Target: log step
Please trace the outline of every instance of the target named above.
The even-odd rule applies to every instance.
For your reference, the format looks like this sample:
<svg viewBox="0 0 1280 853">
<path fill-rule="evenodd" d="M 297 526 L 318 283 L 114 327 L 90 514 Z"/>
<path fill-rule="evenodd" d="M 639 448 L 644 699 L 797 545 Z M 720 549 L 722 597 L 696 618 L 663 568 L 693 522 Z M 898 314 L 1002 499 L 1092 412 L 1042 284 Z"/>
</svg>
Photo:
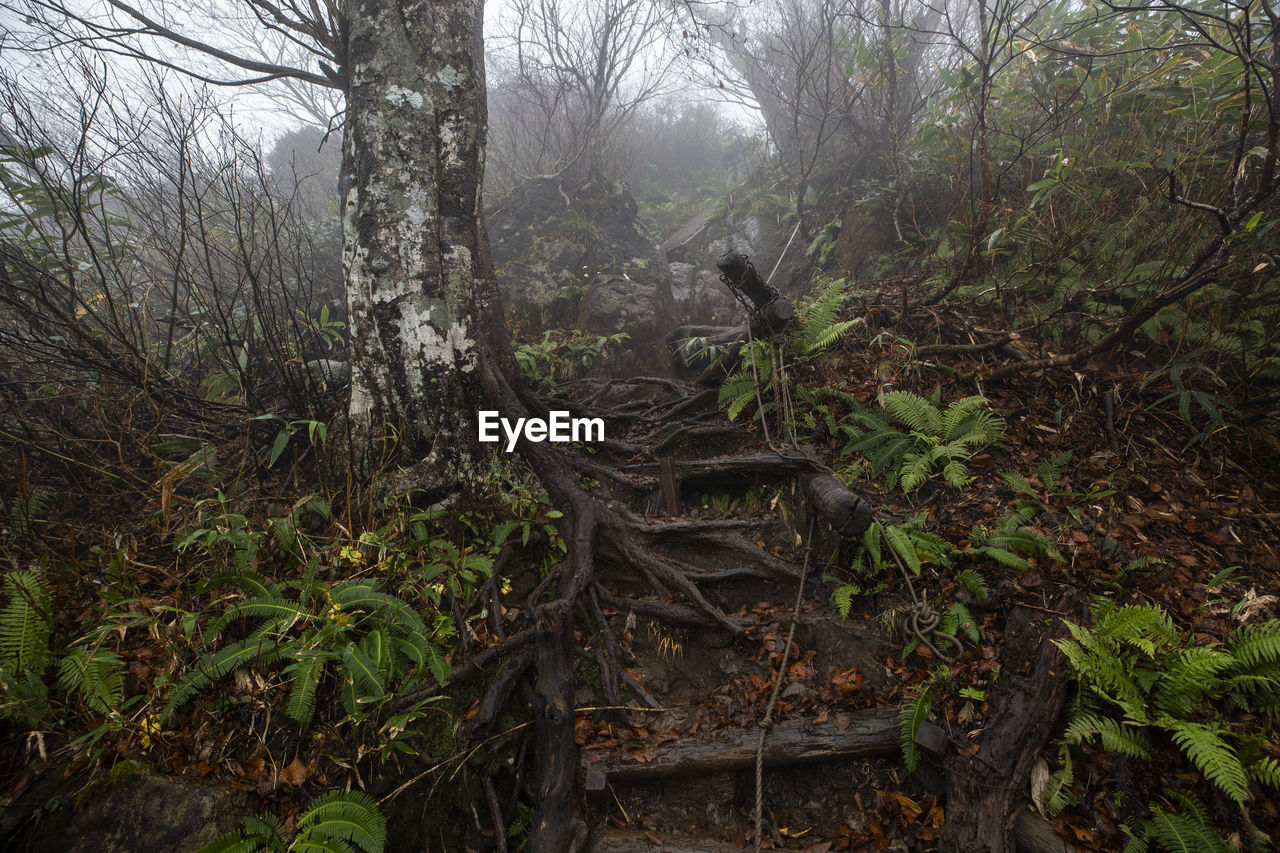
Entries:
<svg viewBox="0 0 1280 853">
<path fill-rule="evenodd" d="M 592 847 L 593 853 L 741 853 L 740 847 L 730 843 L 711 839 L 695 838 L 673 833 L 659 833 L 609 828 L 599 836 Z"/>
<path fill-rule="evenodd" d="M 854 712 L 846 729 L 841 730 L 831 721 L 820 724 L 805 720 L 791 721 L 777 725 L 770 731 L 765 743 L 764 762 L 767 767 L 790 766 L 852 758 L 890 757 L 898 754 L 900 733 L 897 708 L 887 708 Z M 610 783 L 641 783 L 669 778 L 749 769 L 754 767 L 759 729 L 739 729 L 715 741 L 680 740 L 660 746 L 653 760 L 641 762 L 626 754 L 616 759 L 593 762 L 591 754 L 587 753 L 589 795 L 594 783 L 601 791 Z M 938 727 L 926 722 L 920 728 L 915 741 L 921 749 L 937 758 L 947 746 L 947 737 Z"/>
</svg>

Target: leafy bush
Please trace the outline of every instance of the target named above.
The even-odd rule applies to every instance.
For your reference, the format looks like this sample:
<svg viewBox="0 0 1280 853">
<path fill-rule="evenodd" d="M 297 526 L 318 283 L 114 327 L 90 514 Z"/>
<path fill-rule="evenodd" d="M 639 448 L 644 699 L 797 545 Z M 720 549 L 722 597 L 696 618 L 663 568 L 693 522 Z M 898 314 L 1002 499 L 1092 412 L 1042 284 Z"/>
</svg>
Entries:
<svg viewBox="0 0 1280 853">
<path fill-rule="evenodd" d="M 853 596 L 874 594 L 884 589 L 883 577 L 886 572 L 892 571 L 896 564 L 893 553 L 887 553 L 884 548 L 885 542 L 912 573 L 918 575 L 926 562 L 949 566 L 949 557 L 953 550 L 946 541 L 924 529 L 925 513 L 917 513 L 898 525 L 875 522 L 863 533 L 860 549 L 849 567 L 854 579 L 841 582 L 833 592 L 832 601 L 843 618 L 848 618 Z"/>
<path fill-rule="evenodd" d="M 611 335 L 596 335 L 585 331 L 552 329 L 545 332 L 541 342 L 524 344 L 516 348 L 515 357 L 517 365 L 526 381 L 536 383 L 541 381 L 560 382 L 580 377 L 620 348 L 630 338 L 625 332 Z"/>
<path fill-rule="evenodd" d="M 840 320 L 846 301 L 845 281 L 841 279 L 830 283 L 812 299 L 797 306 L 796 315 L 786 349 L 787 356 L 802 360 L 815 357 L 834 345 L 857 324 L 860 320 Z M 751 404 L 757 402 L 757 377 L 766 412 L 772 409 L 771 397 L 775 379 L 773 347 L 770 343 L 756 340 L 742 350 L 743 364 L 721 384 L 717 404 L 725 410 L 730 420 L 734 420 Z"/>
<path fill-rule="evenodd" d="M 1019 501 L 990 528 L 981 524 L 973 526 L 969 537 L 971 544 L 962 553 L 967 556 L 986 557 L 1007 567 L 1019 570 L 1026 570 L 1032 567 L 1026 556 L 1046 556 L 1063 563 L 1063 558 L 1051 539 L 1027 524 L 1041 511 L 1039 505 L 1025 501 Z"/>
</svg>

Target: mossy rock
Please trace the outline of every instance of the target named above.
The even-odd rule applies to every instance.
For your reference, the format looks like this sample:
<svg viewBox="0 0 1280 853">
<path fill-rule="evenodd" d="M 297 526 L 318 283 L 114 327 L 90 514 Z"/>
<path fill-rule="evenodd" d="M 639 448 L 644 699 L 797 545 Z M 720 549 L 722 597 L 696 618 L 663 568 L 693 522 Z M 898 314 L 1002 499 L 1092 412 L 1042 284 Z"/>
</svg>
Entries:
<svg viewBox="0 0 1280 853">
<path fill-rule="evenodd" d="M 846 210 L 841 218 L 842 224 L 833 250 L 828 259 L 828 267 L 859 278 L 867 278 L 874 274 L 877 260 L 883 253 L 893 250 L 896 244 L 896 235 L 893 224 L 892 202 L 884 199 L 875 199 L 860 202 Z"/>
<path fill-rule="evenodd" d="M 17 834 L 24 837 L 18 849 L 41 853 L 190 853 L 237 826 L 242 818 L 254 812 L 245 792 L 163 775 L 144 763 L 127 760 L 92 781 L 58 808 L 45 811 L 46 805 L 35 812 Z"/>
</svg>

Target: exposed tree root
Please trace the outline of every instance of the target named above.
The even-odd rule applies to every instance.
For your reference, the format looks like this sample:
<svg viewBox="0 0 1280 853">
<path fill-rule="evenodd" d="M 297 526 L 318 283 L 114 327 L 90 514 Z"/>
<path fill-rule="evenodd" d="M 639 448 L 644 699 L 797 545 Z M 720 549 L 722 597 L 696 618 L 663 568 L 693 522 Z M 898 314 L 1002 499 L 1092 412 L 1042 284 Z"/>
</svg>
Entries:
<svg viewBox="0 0 1280 853">
<path fill-rule="evenodd" d="M 658 462 L 633 462 L 654 452 L 626 442 L 612 441 L 599 445 L 599 451 L 620 461 L 620 469 L 573 451 L 561 452 L 545 444 L 523 442 L 520 451 L 563 516 L 555 521 L 567 549 L 563 560 L 527 597 L 526 610 L 536 623 L 457 665 L 455 677 L 468 676 L 500 657 L 510 656 L 502 672 L 491 683 L 477 713 L 479 726 L 490 726 L 529 667 L 536 667 L 533 709 L 538 756 L 537 809 L 528 849 L 534 853 L 575 850 L 583 843 L 582 821 L 576 812 L 573 697 L 575 660 L 585 658 L 599 669 L 603 695 L 612 704 L 621 704 L 623 686 L 652 708 L 659 702 L 627 670 L 630 654 L 613 630 L 603 608 L 635 614 L 670 625 L 718 629 L 738 638 L 745 628 L 708 600 L 697 584 L 741 577 L 767 577 L 793 582 L 800 570 L 755 544 L 760 523 L 735 520 L 689 520 L 650 522 L 614 499 L 591 494 L 582 484 L 582 476 L 622 486 L 630 494 L 651 489 Z M 808 456 L 766 453 L 675 462 L 677 477 L 683 481 L 783 478 L 819 468 Z M 679 595 L 685 604 L 641 598 L 618 599 L 597 581 L 597 555 L 608 555 L 633 568 L 659 596 Z M 483 387 L 490 400 L 510 418 L 546 410 L 546 401 L 529 397 L 506 380 L 511 371 L 482 370 Z M 624 406 L 607 410 L 606 417 L 657 423 L 715 399 L 715 391 L 705 391 L 647 405 L 641 413 Z M 743 564 L 703 570 L 656 549 L 660 542 L 674 542 L 708 552 L 729 555 Z M 716 435 L 725 427 L 691 428 L 681 424 L 675 428 L 649 432 L 665 448 L 677 435 Z M 595 641 L 585 650 L 574 646 L 574 626 L 594 628 Z M 645 379 L 648 383 L 682 393 L 685 387 L 669 380 Z M 587 398 L 595 402 L 612 386 L 607 383 Z"/>
</svg>

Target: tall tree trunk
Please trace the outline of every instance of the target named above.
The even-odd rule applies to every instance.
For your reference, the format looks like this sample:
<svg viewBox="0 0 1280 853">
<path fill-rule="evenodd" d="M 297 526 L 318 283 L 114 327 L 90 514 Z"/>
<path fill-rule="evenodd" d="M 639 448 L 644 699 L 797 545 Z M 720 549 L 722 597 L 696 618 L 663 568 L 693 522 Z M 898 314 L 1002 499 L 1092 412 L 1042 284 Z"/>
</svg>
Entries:
<svg viewBox="0 0 1280 853">
<path fill-rule="evenodd" d="M 394 452 L 399 461 L 412 460 L 421 486 L 431 489 L 474 480 L 476 449 L 475 413 L 482 398 L 478 373 L 487 368 L 485 338 L 506 341 L 480 213 L 486 111 L 482 32 L 483 0 L 352 0 L 346 69 L 348 82 L 347 129 L 344 138 L 344 259 L 352 350 L 351 439 L 360 466 L 366 469 L 393 446 L 383 440 L 395 435 Z"/>
</svg>

